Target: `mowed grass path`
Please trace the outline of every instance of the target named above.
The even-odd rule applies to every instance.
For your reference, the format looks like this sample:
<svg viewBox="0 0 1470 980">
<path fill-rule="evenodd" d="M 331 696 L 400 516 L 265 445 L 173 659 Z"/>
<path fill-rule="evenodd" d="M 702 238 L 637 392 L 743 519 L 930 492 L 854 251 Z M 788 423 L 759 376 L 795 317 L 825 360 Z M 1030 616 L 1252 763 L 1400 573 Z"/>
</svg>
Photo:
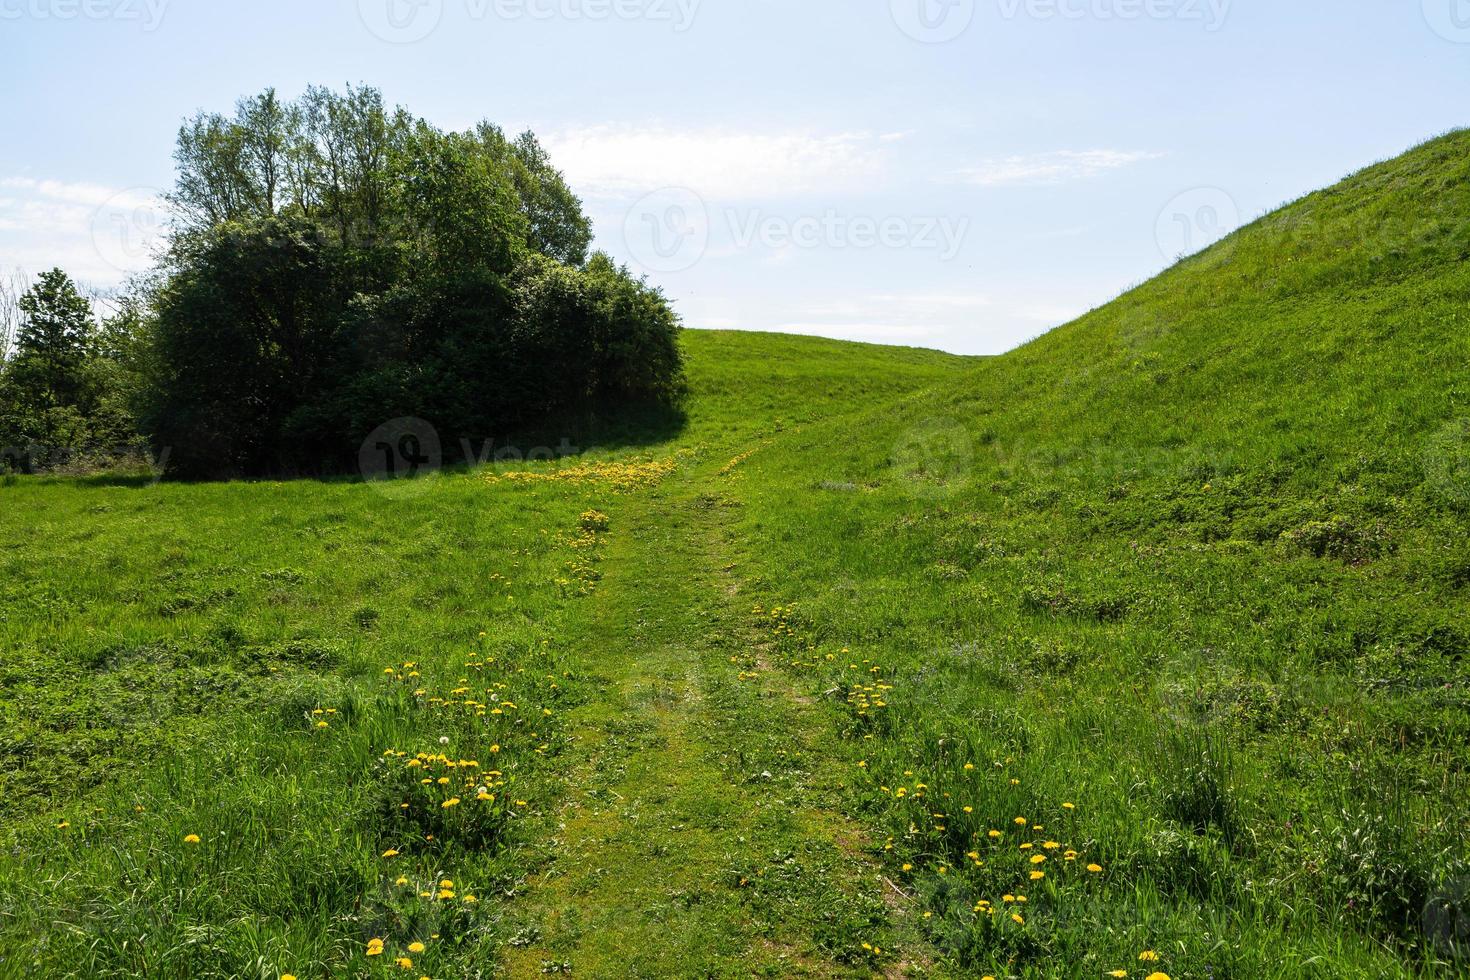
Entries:
<svg viewBox="0 0 1470 980">
<path fill-rule="evenodd" d="M 510 956 L 511 976 L 536 976 L 560 968 L 591 976 L 794 976 L 869 975 L 891 932 L 881 874 L 859 844 L 861 832 L 842 817 L 831 729 L 784 674 L 769 671 L 742 593 L 731 514 L 737 502 L 710 489 L 716 464 L 705 461 L 675 475 L 659 488 L 615 508 L 599 587 L 588 620 L 566 642 L 604 677 L 597 697 L 571 715 L 570 793 L 555 817 L 553 859 L 530 883 L 524 913 L 535 928 Z"/>
</svg>

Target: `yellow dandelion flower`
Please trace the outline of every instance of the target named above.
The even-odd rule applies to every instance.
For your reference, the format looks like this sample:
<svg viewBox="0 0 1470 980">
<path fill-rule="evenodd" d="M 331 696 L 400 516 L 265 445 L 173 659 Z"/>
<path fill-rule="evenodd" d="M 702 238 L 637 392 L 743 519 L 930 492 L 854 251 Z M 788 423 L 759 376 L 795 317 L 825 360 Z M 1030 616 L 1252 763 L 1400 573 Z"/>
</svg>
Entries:
<svg viewBox="0 0 1470 980">
<path fill-rule="evenodd" d="M 1147 962 L 1156 962 L 1159 958 L 1157 952 L 1150 950 L 1145 950 L 1139 954 L 1138 961 Z"/>
<path fill-rule="evenodd" d="M 199 835 L 190 833 L 183 838 L 183 839 L 186 844 L 198 844 L 202 841 Z"/>
<path fill-rule="evenodd" d="M 1170 980 L 1170 976 L 1162 972 L 1154 972 L 1147 977 L 1146 980 Z"/>
<path fill-rule="evenodd" d="M 1029 876 L 1031 881 L 1037 881 L 1042 880 L 1045 876 L 1045 872 L 1037 870 L 1030 872 Z"/>
<path fill-rule="evenodd" d="M 390 848 L 382 853 L 382 858 L 392 858 L 397 856 L 401 853 L 396 849 Z"/>
<path fill-rule="evenodd" d="M 1024 924 L 1025 920 L 1019 913 L 1011 913 L 1011 919 L 1018 924 Z"/>
<path fill-rule="evenodd" d="M 454 797 L 441 803 L 441 808 L 447 809 L 459 805 L 461 801 L 459 797 Z"/>
<path fill-rule="evenodd" d="M 1087 865 L 1087 870 L 1092 873 L 1101 873 L 1103 870 L 1102 866 L 1092 863 Z"/>
<path fill-rule="evenodd" d="M 417 954 L 425 952 L 426 948 L 425 944 L 419 941 L 416 941 L 409 944 L 408 948 L 409 952 Z"/>
</svg>

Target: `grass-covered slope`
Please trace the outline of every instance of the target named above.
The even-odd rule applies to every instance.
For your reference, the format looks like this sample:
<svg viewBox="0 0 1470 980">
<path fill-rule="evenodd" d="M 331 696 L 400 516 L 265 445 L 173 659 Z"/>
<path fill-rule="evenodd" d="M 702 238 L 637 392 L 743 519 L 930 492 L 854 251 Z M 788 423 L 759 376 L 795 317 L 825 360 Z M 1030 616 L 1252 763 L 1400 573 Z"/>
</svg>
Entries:
<svg viewBox="0 0 1470 980">
<path fill-rule="evenodd" d="M 1034 443 L 1089 445 L 1098 440 L 1150 446 L 1187 445 L 1215 454 L 1266 452 L 1311 462 L 1330 456 L 1360 456 L 1367 447 L 1391 453 L 1465 413 L 1467 394 L 1459 382 L 1470 342 L 1465 295 L 1470 269 L 1470 132 L 1456 132 L 1274 212 L 1132 292 L 990 365 L 973 396 L 1005 410 L 998 423 Z"/>
<path fill-rule="evenodd" d="M 1000 976 L 1096 976 L 1112 970 L 1194 977 L 1454 975 L 1453 948 L 1464 950 L 1470 748 L 1470 427 L 1470 132 L 1443 137 L 1272 214 L 1104 307 L 949 384 L 882 410 L 813 427 L 752 458 L 731 480 L 747 501 L 747 539 L 776 623 L 785 659 L 831 695 L 849 733 L 855 805 L 887 827 L 904 881 L 923 895 L 935 944 L 967 968 Z"/>
</svg>

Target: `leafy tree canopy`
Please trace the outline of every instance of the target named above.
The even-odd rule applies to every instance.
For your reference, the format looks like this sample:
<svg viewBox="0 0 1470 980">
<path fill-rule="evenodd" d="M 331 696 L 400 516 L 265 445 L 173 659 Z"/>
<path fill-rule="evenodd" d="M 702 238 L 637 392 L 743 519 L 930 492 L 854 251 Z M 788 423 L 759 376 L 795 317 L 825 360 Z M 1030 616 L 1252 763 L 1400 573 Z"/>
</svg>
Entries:
<svg viewBox="0 0 1470 980">
<path fill-rule="evenodd" d="M 149 302 L 144 382 L 137 388 L 141 417 L 156 449 L 187 475 L 318 472 L 351 466 L 364 435 L 396 417 L 421 417 L 442 430 L 447 449 L 562 417 L 593 418 L 636 405 L 673 406 L 683 390 L 677 319 L 661 294 L 601 254 L 588 256 L 592 230 L 579 202 L 532 133 L 510 139 L 489 122 L 461 133 L 442 131 L 400 109 L 388 110 L 376 89 L 350 87 L 341 94 L 313 87 L 297 102 L 282 102 L 273 91 L 240 101 L 233 116 L 200 113 L 178 132 L 175 233 Z"/>
</svg>

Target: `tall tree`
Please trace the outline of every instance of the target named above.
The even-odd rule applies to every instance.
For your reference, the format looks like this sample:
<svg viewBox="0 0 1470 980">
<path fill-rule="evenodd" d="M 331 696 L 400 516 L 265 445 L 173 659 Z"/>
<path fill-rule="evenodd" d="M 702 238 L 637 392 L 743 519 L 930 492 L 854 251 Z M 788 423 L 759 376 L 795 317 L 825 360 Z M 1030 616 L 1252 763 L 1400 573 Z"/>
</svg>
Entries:
<svg viewBox="0 0 1470 980">
<path fill-rule="evenodd" d="M 291 200 L 293 157 L 302 145 L 303 113 L 298 106 L 282 103 L 272 88 L 259 95 L 239 101 L 233 120 L 218 114 L 199 114 L 180 128 L 175 156 L 179 174 L 171 200 L 186 226 L 197 228 L 210 227 L 223 221 L 273 216 L 282 205 L 301 202 Z"/>
<path fill-rule="evenodd" d="M 527 243 L 533 250 L 566 264 L 580 266 L 586 261 L 592 238 L 592 223 L 582 211 L 582 202 L 571 190 L 561 172 L 552 165 L 549 155 L 533 132 L 527 130 L 513 140 L 508 140 L 500 128 L 483 121 L 476 129 L 476 135 L 484 152 L 510 175 L 528 223 Z"/>
<path fill-rule="evenodd" d="M 35 285 L 20 298 L 18 305 L 21 317 L 11 369 L 15 382 L 32 404 L 41 410 L 74 405 L 80 401 L 83 385 L 83 369 L 93 328 L 92 307 L 65 272 L 57 268 L 40 275 Z"/>
</svg>

